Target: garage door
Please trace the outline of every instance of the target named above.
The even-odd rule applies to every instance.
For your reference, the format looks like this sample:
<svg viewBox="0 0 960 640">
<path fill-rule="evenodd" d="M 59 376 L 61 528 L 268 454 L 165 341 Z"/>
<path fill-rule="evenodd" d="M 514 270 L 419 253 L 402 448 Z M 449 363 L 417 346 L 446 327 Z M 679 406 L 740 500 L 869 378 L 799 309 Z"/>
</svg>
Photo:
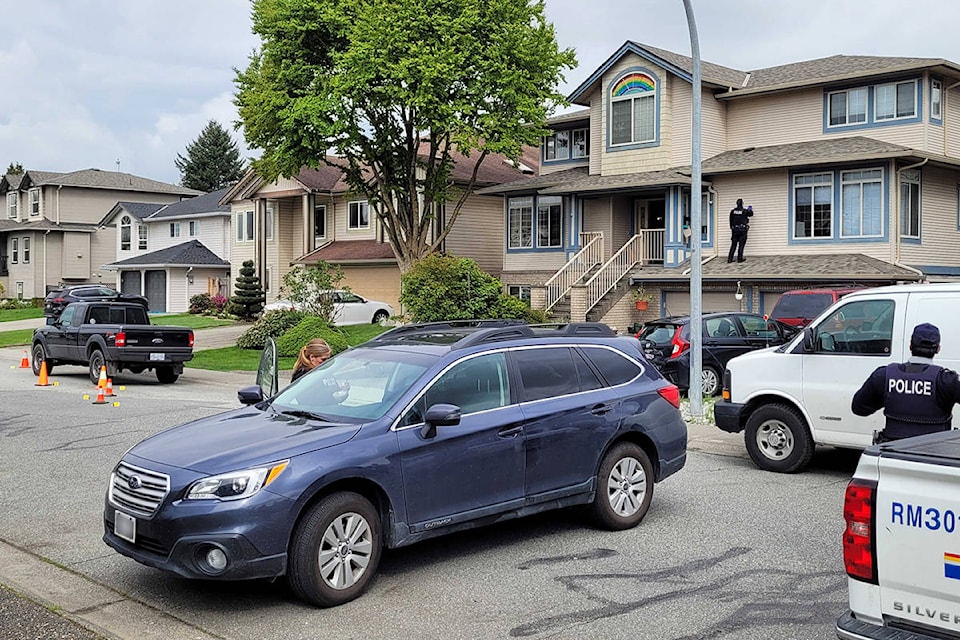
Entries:
<svg viewBox="0 0 960 640">
<path fill-rule="evenodd" d="M 703 312 L 734 311 L 741 311 L 741 302 L 736 300 L 734 296 L 735 292 L 732 288 L 729 292 L 718 292 L 714 291 L 702 293 L 702 302 L 701 307 Z M 688 292 L 671 292 L 667 291 L 665 299 L 664 315 L 688 315 L 690 311 L 690 298 Z"/>
<path fill-rule="evenodd" d="M 373 266 L 369 267 L 352 266 L 343 268 L 344 278 L 342 284 L 346 285 L 354 292 L 361 296 L 390 304 L 399 314 L 400 276 L 399 269 L 394 266 Z"/>
</svg>

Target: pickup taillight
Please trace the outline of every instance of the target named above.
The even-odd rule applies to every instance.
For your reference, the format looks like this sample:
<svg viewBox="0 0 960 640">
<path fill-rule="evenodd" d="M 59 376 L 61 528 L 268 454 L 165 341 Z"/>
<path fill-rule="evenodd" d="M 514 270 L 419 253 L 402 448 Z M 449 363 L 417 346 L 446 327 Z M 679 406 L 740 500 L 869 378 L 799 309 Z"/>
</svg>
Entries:
<svg viewBox="0 0 960 640">
<path fill-rule="evenodd" d="M 195 339 L 193 331 L 189 332 L 188 342 L 191 349 L 194 345 Z"/>
<path fill-rule="evenodd" d="M 114 344 L 118 347 L 122 347 L 126 345 L 126 337 L 125 332 L 122 331 L 115 334 L 115 339 Z"/>
<path fill-rule="evenodd" d="M 846 489 L 843 509 L 845 524 L 843 536 L 843 555 L 846 572 L 850 577 L 877 585 L 877 574 L 875 546 L 875 520 L 876 482 L 852 479 Z"/>
</svg>

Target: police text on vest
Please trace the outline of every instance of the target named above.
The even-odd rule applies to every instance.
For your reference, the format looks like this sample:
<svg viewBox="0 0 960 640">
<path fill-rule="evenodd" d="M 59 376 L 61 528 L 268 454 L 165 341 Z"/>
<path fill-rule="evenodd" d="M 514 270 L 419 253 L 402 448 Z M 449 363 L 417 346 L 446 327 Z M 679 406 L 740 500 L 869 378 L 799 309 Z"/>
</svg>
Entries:
<svg viewBox="0 0 960 640">
<path fill-rule="evenodd" d="M 928 396 L 932 395 L 932 385 L 930 380 L 908 380 L 892 378 L 888 380 L 888 392 L 893 392 L 911 395 L 924 395 Z"/>
</svg>

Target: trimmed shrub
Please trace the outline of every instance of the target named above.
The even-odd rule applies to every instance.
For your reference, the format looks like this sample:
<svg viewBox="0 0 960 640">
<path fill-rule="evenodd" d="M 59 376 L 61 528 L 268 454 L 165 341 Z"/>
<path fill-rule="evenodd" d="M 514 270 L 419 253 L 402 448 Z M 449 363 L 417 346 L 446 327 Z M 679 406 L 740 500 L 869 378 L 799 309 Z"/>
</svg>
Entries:
<svg viewBox="0 0 960 640">
<path fill-rule="evenodd" d="M 304 345 L 314 338 L 323 338 L 330 346 L 332 354 L 336 354 L 347 349 L 349 345 L 345 336 L 338 330 L 329 326 L 323 319 L 317 316 L 307 315 L 301 319 L 299 323 L 285 332 L 277 342 L 278 356 L 297 356 Z"/>
<path fill-rule="evenodd" d="M 237 346 L 244 349 L 263 349 L 269 336 L 277 340 L 289 329 L 297 325 L 305 316 L 304 312 L 293 310 L 273 310 L 265 313 L 245 332 L 237 339 Z"/>
<path fill-rule="evenodd" d="M 211 296 L 207 293 L 202 293 L 191 296 L 189 302 L 189 313 L 194 314 L 200 314 L 211 310 L 213 307 Z"/>
</svg>

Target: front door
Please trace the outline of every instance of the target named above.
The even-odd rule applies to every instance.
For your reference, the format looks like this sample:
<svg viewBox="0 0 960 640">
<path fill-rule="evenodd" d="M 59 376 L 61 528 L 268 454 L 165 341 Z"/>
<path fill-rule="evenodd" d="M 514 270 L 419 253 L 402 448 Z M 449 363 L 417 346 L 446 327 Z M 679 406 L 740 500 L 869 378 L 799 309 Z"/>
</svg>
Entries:
<svg viewBox="0 0 960 640">
<path fill-rule="evenodd" d="M 485 354 L 461 360 L 441 374 L 403 417 L 397 431 L 408 523 L 413 531 L 423 531 L 518 507 L 523 502 L 524 454 L 523 416 L 512 398 L 505 353 Z M 460 406 L 462 417 L 458 425 L 438 427 L 434 436 L 425 437 L 421 429 L 426 409 L 438 403 Z"/>
<path fill-rule="evenodd" d="M 150 312 L 166 312 L 166 272 L 162 270 L 150 270 L 145 272 L 145 294 L 148 300 Z"/>
<path fill-rule="evenodd" d="M 138 271 L 122 271 L 120 274 L 120 292 L 125 294 L 134 295 L 142 295 L 143 293 L 141 285 L 141 273 Z"/>
</svg>

